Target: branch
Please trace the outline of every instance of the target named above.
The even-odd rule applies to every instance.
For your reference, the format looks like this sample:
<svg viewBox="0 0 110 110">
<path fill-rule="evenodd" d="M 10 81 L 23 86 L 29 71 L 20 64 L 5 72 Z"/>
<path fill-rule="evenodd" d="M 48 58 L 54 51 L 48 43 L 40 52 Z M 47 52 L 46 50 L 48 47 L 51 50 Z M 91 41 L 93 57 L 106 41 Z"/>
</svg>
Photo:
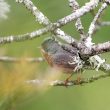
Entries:
<svg viewBox="0 0 110 110">
<path fill-rule="evenodd" d="M 57 21 L 59 22 L 53 23 L 58 27 L 60 27 L 78 18 L 91 11 L 92 10 L 98 5 L 99 1 L 100 0 L 90 0 L 90 2 L 86 3 L 84 7 L 83 5 L 80 9 L 77 10 L 73 13 L 59 20 Z"/>
<path fill-rule="evenodd" d="M 92 56 L 100 54 L 107 52 L 109 52 L 110 50 L 110 41 L 103 43 L 91 46 L 91 48 L 85 47 L 87 46 L 80 48 L 80 51 L 81 57 L 86 58 L 90 58 Z M 89 44 L 88 43 L 88 45 L 89 45 Z"/>
<path fill-rule="evenodd" d="M 101 44 L 95 45 L 92 47 L 92 51 L 91 55 L 95 55 L 99 54 L 110 51 L 110 41 L 106 42 Z"/>
<path fill-rule="evenodd" d="M 38 58 L 21 58 L 13 57 L 5 56 L 1 56 L 0 58 L 0 62 L 15 62 L 13 63 L 17 62 L 17 63 L 22 61 L 29 62 L 36 62 L 34 63 L 39 62 L 43 62 L 44 60 L 44 59 L 40 57 Z"/>
<path fill-rule="evenodd" d="M 33 39 L 38 37 L 50 31 L 51 29 L 51 25 L 47 26 L 46 28 L 44 28 L 34 31 L 33 32 L 20 35 L 14 36 L 13 35 L 6 37 L 0 37 L 0 44 L 3 44 L 15 42 L 21 42 L 27 40 Z M 50 27 L 49 28 L 49 26 L 50 26 Z"/>
</svg>

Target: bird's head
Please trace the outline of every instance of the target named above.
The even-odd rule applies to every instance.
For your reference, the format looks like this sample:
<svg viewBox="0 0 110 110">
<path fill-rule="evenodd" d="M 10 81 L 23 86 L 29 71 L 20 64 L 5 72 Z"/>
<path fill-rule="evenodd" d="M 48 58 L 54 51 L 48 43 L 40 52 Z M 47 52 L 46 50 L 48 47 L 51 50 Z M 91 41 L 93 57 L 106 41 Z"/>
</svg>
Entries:
<svg viewBox="0 0 110 110">
<path fill-rule="evenodd" d="M 56 52 L 59 48 L 60 46 L 57 41 L 54 40 L 56 39 L 49 38 L 45 40 L 44 41 L 41 45 L 41 48 L 46 52 L 52 54 L 56 53 Z"/>
</svg>

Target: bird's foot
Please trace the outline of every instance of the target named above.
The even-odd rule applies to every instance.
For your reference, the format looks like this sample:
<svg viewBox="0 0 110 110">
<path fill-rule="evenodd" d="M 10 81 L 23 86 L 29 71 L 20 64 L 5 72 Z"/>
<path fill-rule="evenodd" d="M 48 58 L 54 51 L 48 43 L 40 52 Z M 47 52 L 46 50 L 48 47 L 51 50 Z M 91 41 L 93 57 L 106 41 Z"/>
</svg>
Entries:
<svg viewBox="0 0 110 110">
<path fill-rule="evenodd" d="M 79 84 L 80 84 L 80 83 L 82 79 L 79 75 L 76 80 L 76 83 Z"/>
</svg>

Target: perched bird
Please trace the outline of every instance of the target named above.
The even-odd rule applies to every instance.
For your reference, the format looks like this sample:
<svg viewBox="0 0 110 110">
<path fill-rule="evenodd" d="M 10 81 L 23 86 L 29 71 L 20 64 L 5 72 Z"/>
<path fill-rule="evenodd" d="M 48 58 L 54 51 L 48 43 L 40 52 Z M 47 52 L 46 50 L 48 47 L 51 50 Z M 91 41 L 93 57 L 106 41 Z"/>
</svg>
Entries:
<svg viewBox="0 0 110 110">
<path fill-rule="evenodd" d="M 79 56 L 78 49 L 68 44 L 64 45 L 59 44 L 58 41 L 54 40 L 56 39 L 49 38 L 45 40 L 41 45 L 41 51 L 45 59 L 48 63 L 50 66 L 59 68 L 60 69 L 64 71 L 62 72 L 69 73 L 70 73 L 70 76 L 66 79 L 66 83 L 72 75 L 72 74 L 81 70 L 82 66 L 82 62 Z"/>
</svg>

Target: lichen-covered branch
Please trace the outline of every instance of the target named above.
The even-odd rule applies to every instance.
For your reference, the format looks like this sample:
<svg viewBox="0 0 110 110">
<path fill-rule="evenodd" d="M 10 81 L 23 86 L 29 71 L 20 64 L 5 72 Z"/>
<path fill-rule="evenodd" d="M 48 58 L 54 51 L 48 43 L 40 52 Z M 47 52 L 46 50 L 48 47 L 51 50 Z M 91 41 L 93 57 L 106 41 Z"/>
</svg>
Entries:
<svg viewBox="0 0 110 110">
<path fill-rule="evenodd" d="M 99 54 L 110 51 L 110 41 L 107 42 L 99 44 L 93 46 L 92 49 L 93 52 L 92 53 L 96 55 L 97 54 Z"/>
<path fill-rule="evenodd" d="M 107 41 L 109 42 L 102 43 L 95 45 L 91 46 L 91 48 L 89 48 L 85 46 L 86 47 L 81 48 L 80 53 L 82 57 L 89 58 L 91 56 L 92 56 L 100 54 L 107 52 L 109 52 L 110 50 L 110 41 Z"/>
<path fill-rule="evenodd" d="M 58 27 L 60 27 L 78 18 L 82 16 L 88 12 L 90 12 L 92 10 L 98 5 L 99 1 L 100 0 L 90 0 L 90 2 L 86 3 L 84 7 L 83 5 L 81 8 L 77 10 L 73 13 L 63 18 L 62 18 L 55 23 L 54 24 Z"/>
<path fill-rule="evenodd" d="M 26 40 L 33 39 L 42 35 L 50 31 L 48 30 L 51 30 L 51 26 L 52 25 L 48 26 L 45 28 L 44 28 L 34 31 L 33 32 L 20 35 L 15 36 L 13 35 L 6 37 L 0 37 L 0 44 L 3 44 L 15 42 L 21 42 Z"/>
</svg>

